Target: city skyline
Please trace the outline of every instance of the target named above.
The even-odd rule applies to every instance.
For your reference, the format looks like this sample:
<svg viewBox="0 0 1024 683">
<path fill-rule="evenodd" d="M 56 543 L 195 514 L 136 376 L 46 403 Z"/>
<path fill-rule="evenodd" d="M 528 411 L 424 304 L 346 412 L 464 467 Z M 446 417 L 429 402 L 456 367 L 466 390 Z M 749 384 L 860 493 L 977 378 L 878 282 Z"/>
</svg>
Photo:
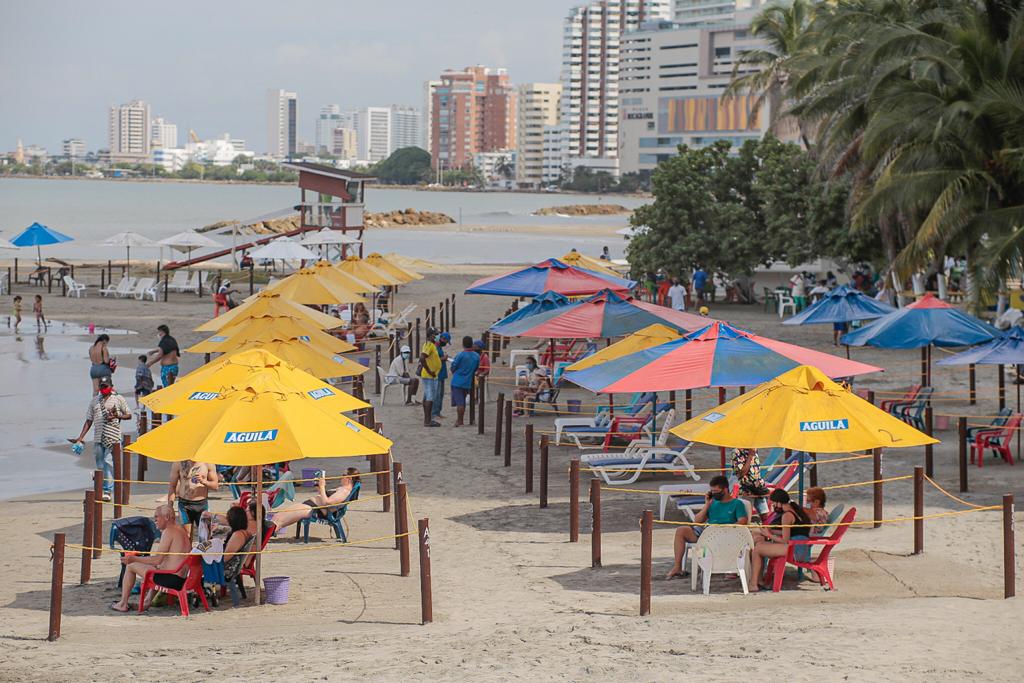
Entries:
<svg viewBox="0 0 1024 683">
<path fill-rule="evenodd" d="M 17 140 L 58 151 L 66 138 L 82 139 L 89 150 L 106 148 L 109 107 L 141 98 L 154 112 L 184 131 L 194 128 L 201 138 L 213 138 L 227 131 L 252 142 L 266 138 L 265 92 L 271 87 L 296 92 L 300 103 L 297 136 L 303 141 L 313 143 L 316 116 L 321 106 L 338 102 L 344 109 L 398 104 L 421 108 L 424 81 L 442 71 L 479 63 L 508 69 L 514 83 L 558 80 L 562 19 L 576 2 L 532 0 L 484 7 L 462 0 L 439 0 L 429 5 L 400 2 L 400 7 L 336 6 L 301 1 L 285 7 L 270 2 L 218 5 L 185 2 L 176 7 L 178 16 L 186 17 L 191 40 L 163 41 L 156 50 L 151 42 L 153 21 L 166 22 L 166 12 L 143 6 L 117 14 L 116 41 L 100 42 L 95 37 L 110 34 L 113 4 L 103 2 L 86 7 L 70 2 L 0 8 L 0 18 L 13 29 L 0 46 L 0 86 L 19 95 L 0 107 L 0 149 L 13 149 Z M 285 13 L 305 15 L 307 9 L 318 18 L 297 32 L 279 30 Z M 529 42 L 516 38 L 525 32 L 532 36 Z M 224 69 L 234 61 L 238 69 Z"/>
</svg>

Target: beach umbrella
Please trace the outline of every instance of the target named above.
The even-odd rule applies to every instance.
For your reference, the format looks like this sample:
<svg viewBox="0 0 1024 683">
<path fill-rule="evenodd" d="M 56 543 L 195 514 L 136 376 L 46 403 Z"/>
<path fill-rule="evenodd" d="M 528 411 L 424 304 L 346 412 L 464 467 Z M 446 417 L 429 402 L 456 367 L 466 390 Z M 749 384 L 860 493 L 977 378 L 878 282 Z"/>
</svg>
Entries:
<svg viewBox="0 0 1024 683">
<path fill-rule="evenodd" d="M 404 281 L 403 284 L 416 280 L 422 280 L 424 276 L 392 262 L 379 253 L 371 253 L 363 260 L 368 264 L 391 275 Z"/>
<path fill-rule="evenodd" d="M 334 230 L 328 228 L 324 228 L 319 231 L 311 231 L 304 234 L 301 240 L 301 244 L 309 246 L 333 245 L 337 244 L 344 245 L 350 245 L 361 243 L 359 239 L 348 235 L 342 231 Z"/>
<path fill-rule="evenodd" d="M 528 304 L 517 309 L 501 320 L 498 324 L 507 324 L 543 312 L 549 311 L 561 307 L 570 305 L 574 302 L 565 296 L 554 292 L 545 292 L 537 296 Z"/>
<path fill-rule="evenodd" d="M 583 370 L 565 373 L 567 379 L 591 391 L 609 393 L 683 390 L 710 387 L 744 387 L 758 385 L 800 365 L 813 365 L 830 377 L 848 377 L 881 371 L 881 368 L 763 337 L 722 322 L 715 322 L 680 338 L 642 350 Z"/>
<path fill-rule="evenodd" d="M 41 264 L 41 246 L 51 245 L 71 241 L 73 241 L 73 238 L 50 228 L 35 221 L 34 223 L 10 240 L 11 244 L 17 247 L 26 247 L 37 246 L 37 259 L 40 266 Z"/>
<path fill-rule="evenodd" d="M 877 408 L 834 381 L 816 367 L 798 366 L 740 396 L 704 412 L 672 429 L 671 433 L 688 441 L 729 448 L 760 448 L 781 447 L 809 453 L 845 453 L 885 447 L 906 448 L 938 443 L 938 441 Z"/>
<path fill-rule="evenodd" d="M 683 334 L 676 329 L 659 323 L 655 323 L 635 332 L 616 342 L 566 367 L 565 371 L 583 370 L 649 348 L 660 345 L 666 342 L 681 338 Z"/>
<path fill-rule="evenodd" d="M 210 238 L 193 230 L 187 230 L 158 241 L 157 244 L 161 246 L 166 246 L 186 253 L 186 261 L 191 261 L 191 254 L 194 249 L 199 248 L 214 248 L 221 247 L 221 244 Z"/>
<path fill-rule="evenodd" d="M 504 296 L 535 297 L 549 290 L 570 297 L 589 296 L 606 289 L 625 294 L 635 287 L 636 282 L 570 265 L 557 259 L 551 258 L 536 264 L 498 275 L 483 278 L 474 282 L 464 292 L 468 294 L 488 294 Z"/>
<path fill-rule="evenodd" d="M 615 277 L 621 277 L 620 273 L 612 269 L 609 261 L 594 258 L 573 250 L 563 256 L 560 260 L 569 265 L 582 268 L 605 275 Z"/>
<path fill-rule="evenodd" d="M 844 323 L 880 318 L 897 310 L 884 302 L 878 301 L 860 291 L 846 285 L 842 285 L 833 289 L 820 300 L 784 322 L 785 325 Z"/>
<path fill-rule="evenodd" d="M 375 286 L 392 286 L 404 284 L 403 280 L 380 269 L 355 255 L 350 255 L 333 266 L 337 269 Z"/>
<path fill-rule="evenodd" d="M 220 353 L 232 350 L 244 343 L 250 341 L 281 339 L 294 339 L 312 346 L 327 354 L 345 353 L 357 350 L 357 346 L 322 331 L 313 324 L 301 319 L 273 316 L 262 316 L 255 318 L 250 318 L 220 330 L 214 335 L 186 349 L 189 353 Z"/>
<path fill-rule="evenodd" d="M 869 346 L 894 349 L 921 349 L 922 360 L 921 369 L 923 385 L 930 385 L 930 346 L 949 347 L 968 346 L 992 340 L 998 336 L 998 331 L 986 323 L 927 293 L 920 300 L 880 318 L 866 326 L 842 336 L 839 342 L 852 346 Z"/>
<path fill-rule="evenodd" d="M 16 245 L 15 245 L 6 239 L 0 237 L 0 249 L 16 250 L 20 248 Z"/>
<path fill-rule="evenodd" d="M 210 364 L 224 362 L 236 354 L 253 350 L 264 350 L 293 365 L 299 369 L 322 379 L 357 376 L 366 373 L 369 368 L 341 354 L 329 354 L 298 339 L 294 338 L 262 340 L 257 339 L 245 341 Z"/>
<path fill-rule="evenodd" d="M 333 329 L 343 325 L 344 321 L 288 299 L 276 292 L 264 290 L 248 298 L 240 305 L 193 329 L 198 332 L 215 332 L 246 319 L 270 315 L 305 319 L 319 329 Z"/>
<path fill-rule="evenodd" d="M 249 256 L 254 259 L 267 260 L 296 261 L 314 261 L 320 258 L 317 254 L 304 246 L 285 237 L 280 237 L 249 252 Z"/>
<path fill-rule="evenodd" d="M 267 287 L 264 291 L 277 293 L 284 297 L 297 303 L 311 305 L 332 305 L 344 303 L 365 303 L 367 300 L 359 294 L 346 288 L 336 284 L 321 276 L 315 268 L 303 268 L 289 276 Z"/>
<path fill-rule="evenodd" d="M 1001 401 L 1005 400 L 1004 395 L 1005 383 L 1002 366 L 1024 364 L 1024 328 L 1014 326 L 991 341 L 987 342 L 940 360 L 935 364 L 945 366 L 970 365 L 1000 365 L 999 376 L 999 394 Z M 1021 410 L 1021 385 L 1017 383 L 1017 412 Z M 1020 435 L 1018 430 L 1018 441 Z"/>
<path fill-rule="evenodd" d="M 529 315 L 510 322 L 500 321 L 490 328 L 492 332 L 511 337 L 528 337 L 558 339 L 609 338 L 624 336 L 655 323 L 660 323 L 681 331 L 697 329 L 708 325 L 711 319 L 623 296 L 606 289 L 582 301 Z"/>
<path fill-rule="evenodd" d="M 311 266 L 317 272 L 319 276 L 327 280 L 348 290 L 362 294 L 372 294 L 381 291 L 377 287 L 338 269 L 332 264 L 325 260 L 320 260 Z"/>
<path fill-rule="evenodd" d="M 172 384 L 140 399 L 140 403 L 157 413 L 177 415 L 188 411 L 197 406 L 204 406 L 228 388 L 246 380 L 255 382 L 266 376 L 293 390 L 306 393 L 329 412 L 344 412 L 370 407 L 367 403 L 348 394 L 264 350 L 254 349 L 229 356 L 225 362 L 208 364 L 180 377 Z"/>
<path fill-rule="evenodd" d="M 125 271 L 126 275 L 130 274 L 130 249 L 133 247 L 153 247 L 158 246 L 155 241 L 139 233 L 130 231 L 125 231 L 116 234 L 109 237 L 100 244 L 104 246 L 123 247 L 126 249 L 126 267 Z"/>
</svg>

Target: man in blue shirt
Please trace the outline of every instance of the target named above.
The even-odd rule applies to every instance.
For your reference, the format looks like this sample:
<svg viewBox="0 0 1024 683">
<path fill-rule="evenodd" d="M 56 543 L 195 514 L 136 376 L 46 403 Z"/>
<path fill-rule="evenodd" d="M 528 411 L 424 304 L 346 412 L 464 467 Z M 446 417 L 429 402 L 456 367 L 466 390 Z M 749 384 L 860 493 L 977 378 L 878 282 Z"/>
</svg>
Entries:
<svg viewBox="0 0 1024 683">
<path fill-rule="evenodd" d="M 436 420 L 444 418 L 441 414 L 445 389 L 445 383 L 448 378 L 449 373 L 448 366 L 448 358 L 444 350 L 451 340 L 451 335 L 447 332 L 441 332 L 438 336 L 436 344 L 437 351 L 441 362 L 441 366 L 437 376 L 437 392 L 432 407 L 432 418 Z"/>
<path fill-rule="evenodd" d="M 464 426 L 464 417 L 467 399 L 472 401 L 472 390 L 473 378 L 479 366 L 481 356 L 473 350 L 473 338 L 465 335 L 462 340 L 462 351 L 458 353 L 451 363 L 451 401 L 457 412 L 455 427 Z"/>
<path fill-rule="evenodd" d="M 697 266 L 697 269 L 694 271 L 692 281 L 694 290 L 699 302 L 703 303 L 705 299 L 704 291 L 707 281 L 707 273 L 703 270 L 701 266 Z"/>
<path fill-rule="evenodd" d="M 696 526 L 679 526 L 675 534 L 674 543 L 674 565 L 665 578 L 670 579 L 676 576 L 681 576 L 685 573 L 682 563 L 686 545 L 696 543 L 701 533 L 707 527 L 704 525 L 731 524 L 745 525 L 749 522 L 747 509 L 743 501 L 730 495 L 728 479 L 720 474 L 710 478 L 709 489 L 703 507 L 695 516 Z"/>
</svg>

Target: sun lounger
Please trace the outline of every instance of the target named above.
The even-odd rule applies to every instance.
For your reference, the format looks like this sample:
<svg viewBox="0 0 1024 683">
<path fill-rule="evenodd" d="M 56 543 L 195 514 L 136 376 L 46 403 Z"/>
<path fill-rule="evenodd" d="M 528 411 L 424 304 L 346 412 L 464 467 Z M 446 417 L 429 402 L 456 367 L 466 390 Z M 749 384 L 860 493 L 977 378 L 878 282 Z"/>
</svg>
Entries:
<svg viewBox="0 0 1024 683">
<path fill-rule="evenodd" d="M 143 300 L 148 296 L 154 303 L 157 299 L 156 282 L 155 278 L 143 278 L 138 281 L 132 294 L 137 300 Z"/>
<path fill-rule="evenodd" d="M 66 292 L 65 296 L 80 298 L 86 294 L 86 285 L 76 282 L 69 274 L 62 277 L 66 287 Z"/>
<path fill-rule="evenodd" d="M 344 503 L 321 510 L 313 510 L 308 518 L 302 520 L 296 524 L 295 539 L 299 538 L 301 529 L 304 543 L 309 543 L 309 532 L 310 524 L 314 522 L 325 524 L 329 526 L 341 542 L 347 542 L 347 536 L 344 526 L 344 519 L 350 503 L 358 499 L 361 489 L 361 482 L 356 482 Z"/>
<path fill-rule="evenodd" d="M 609 485 L 630 484 L 638 480 L 642 474 L 665 473 L 685 474 L 695 481 L 700 479 L 685 456 L 693 444 L 685 441 L 680 448 L 671 448 L 667 446 L 668 433 L 673 421 L 674 411 L 669 410 L 665 417 L 664 424 L 655 443 L 648 443 L 643 439 L 633 440 L 622 453 L 602 453 L 586 454 L 581 457 L 581 463 L 590 468 Z"/>
<path fill-rule="evenodd" d="M 189 279 L 189 272 L 179 269 L 174 271 L 172 278 L 168 283 L 168 290 L 175 292 L 182 292 L 189 291 L 190 286 Z"/>
<path fill-rule="evenodd" d="M 122 296 L 125 290 L 133 286 L 135 279 L 125 276 L 123 276 L 116 285 L 112 283 L 98 291 L 104 297 L 109 296 L 113 296 L 117 297 Z"/>
<path fill-rule="evenodd" d="M 641 416 L 638 409 L 637 413 L 610 415 L 608 422 L 596 426 L 588 425 L 567 425 L 563 427 L 559 438 L 566 437 L 578 448 L 582 450 L 597 448 L 607 449 L 607 445 L 613 437 L 627 435 L 626 429 L 632 425 L 637 425 L 636 429 L 629 429 L 628 433 L 642 434 L 651 422 L 651 415 Z M 657 405 L 656 416 L 660 419 L 661 415 L 671 408 L 671 404 L 666 403 Z M 598 444 L 583 444 L 582 439 L 600 439 L 602 443 Z M 645 432 L 650 435 L 649 429 Z M 556 439 L 556 444 L 561 442 Z"/>
</svg>

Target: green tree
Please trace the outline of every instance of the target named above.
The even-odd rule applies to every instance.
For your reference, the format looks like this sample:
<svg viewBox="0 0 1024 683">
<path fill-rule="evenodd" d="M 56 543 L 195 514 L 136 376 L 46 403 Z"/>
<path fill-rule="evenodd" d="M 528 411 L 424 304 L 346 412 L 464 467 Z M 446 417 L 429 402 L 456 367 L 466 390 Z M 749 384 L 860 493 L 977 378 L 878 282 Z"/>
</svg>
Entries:
<svg viewBox="0 0 1024 683">
<path fill-rule="evenodd" d="M 406 147 L 395 151 L 386 159 L 373 166 L 370 172 L 378 178 L 381 182 L 408 185 L 418 184 L 427 181 L 432 177 L 431 158 L 429 153 L 418 147 Z"/>
</svg>

